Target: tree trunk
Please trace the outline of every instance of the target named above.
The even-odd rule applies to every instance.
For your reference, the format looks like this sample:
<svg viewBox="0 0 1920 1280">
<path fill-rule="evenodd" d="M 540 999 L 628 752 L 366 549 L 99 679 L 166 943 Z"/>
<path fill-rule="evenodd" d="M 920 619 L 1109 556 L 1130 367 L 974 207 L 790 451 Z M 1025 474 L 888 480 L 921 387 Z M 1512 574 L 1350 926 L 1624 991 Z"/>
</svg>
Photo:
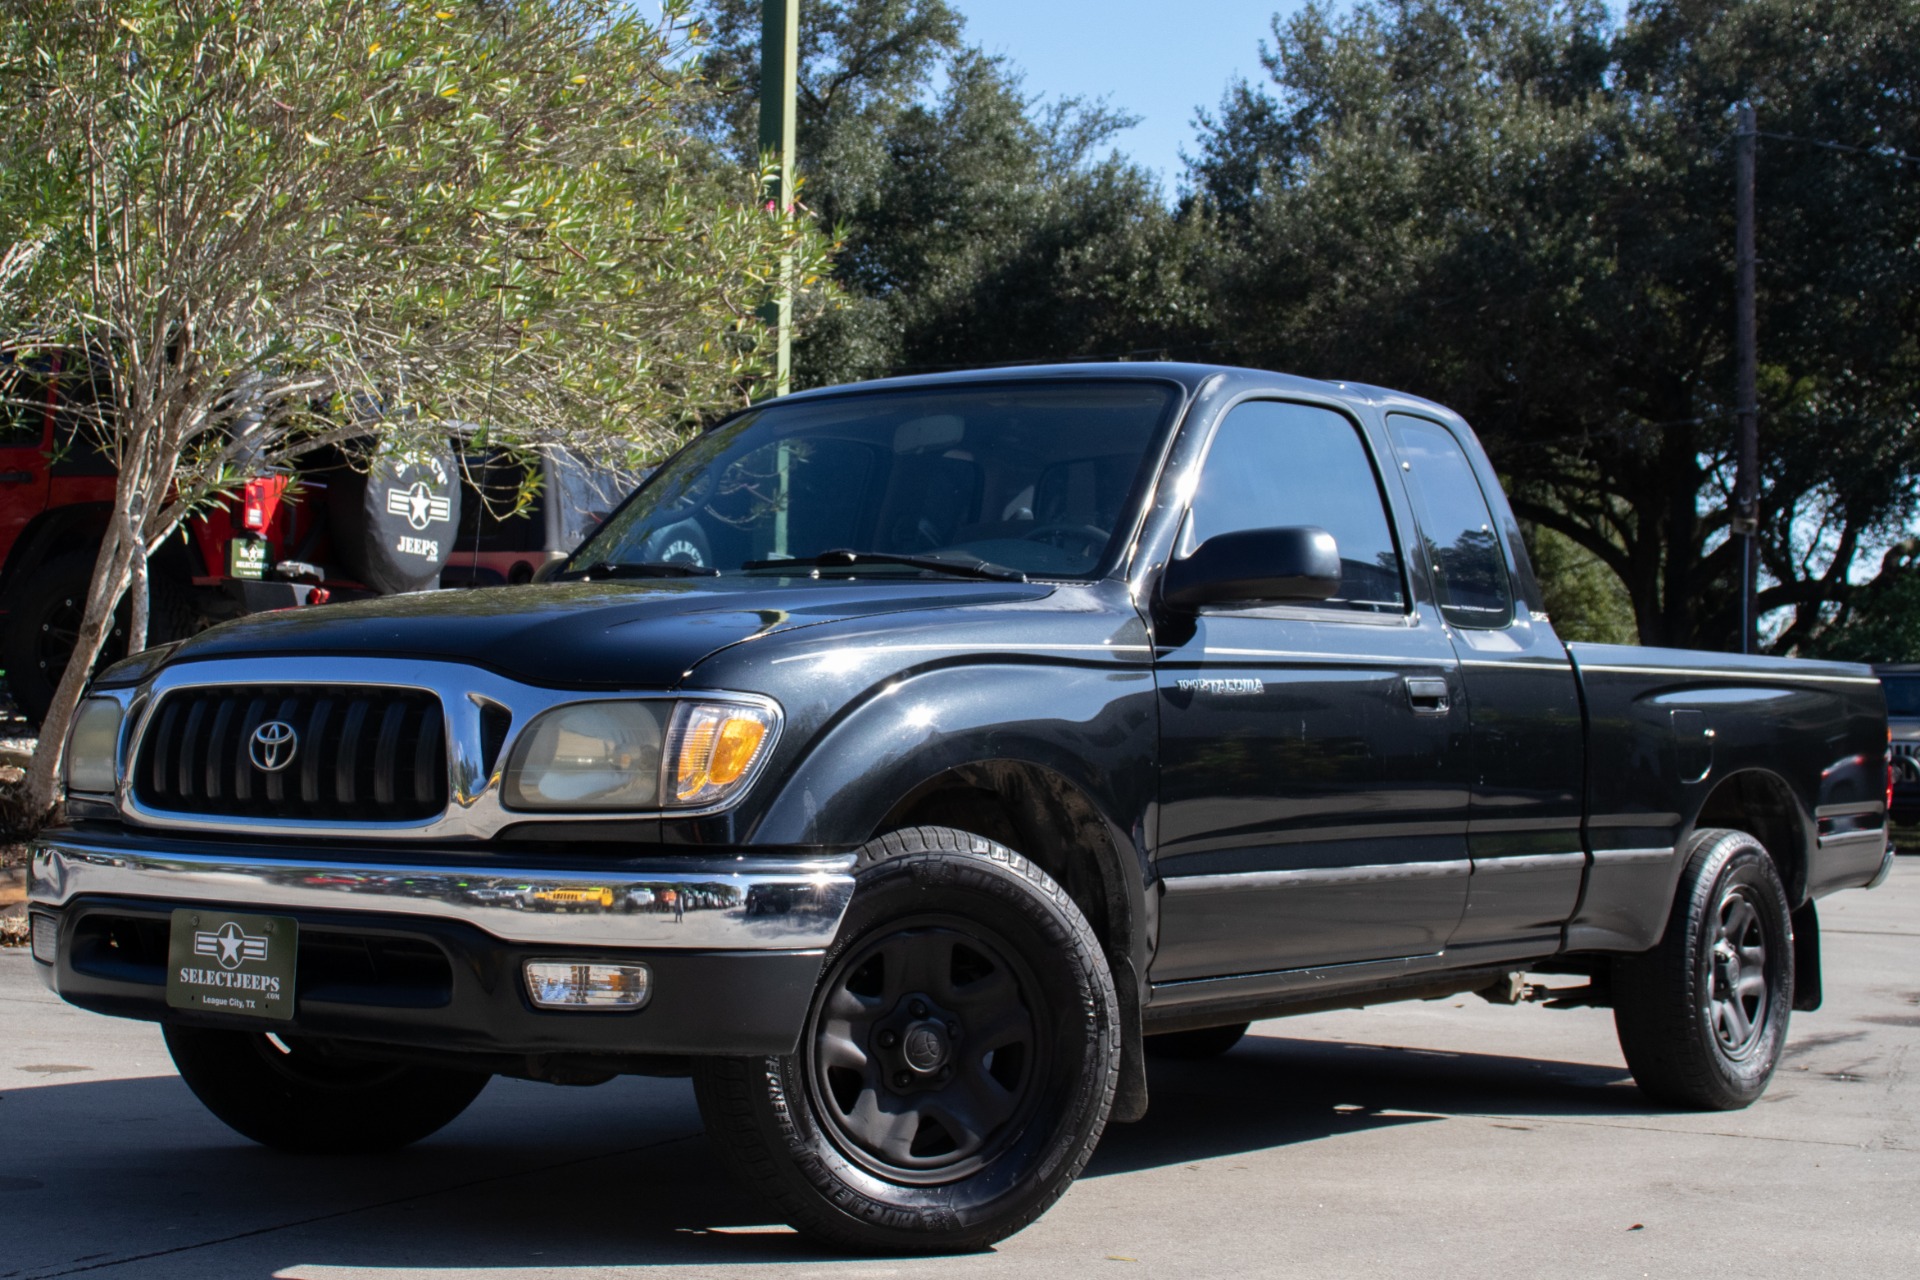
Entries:
<svg viewBox="0 0 1920 1280">
<path fill-rule="evenodd" d="M 67 734 L 77 704 L 110 629 L 116 608 L 129 580 L 133 560 L 145 547 L 131 533 L 128 518 L 117 502 L 114 517 L 101 546 L 75 647 L 40 727 L 40 736 L 26 780 L 27 811 L 35 823 L 48 817 L 54 805 Z"/>
<path fill-rule="evenodd" d="M 130 617 L 126 651 L 130 655 L 146 648 L 150 619 L 151 597 L 148 556 L 143 545 L 131 559 L 128 591 L 130 596 Z"/>
</svg>

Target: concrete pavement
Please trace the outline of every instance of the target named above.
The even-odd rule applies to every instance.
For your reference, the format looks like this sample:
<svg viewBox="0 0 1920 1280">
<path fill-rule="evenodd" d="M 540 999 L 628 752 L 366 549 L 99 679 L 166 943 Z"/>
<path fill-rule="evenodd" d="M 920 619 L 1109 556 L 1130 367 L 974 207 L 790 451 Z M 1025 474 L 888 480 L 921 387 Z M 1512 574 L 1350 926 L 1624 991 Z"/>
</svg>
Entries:
<svg viewBox="0 0 1920 1280">
<path fill-rule="evenodd" d="M 1827 1007 L 1794 1018 L 1786 1062 L 1765 1099 L 1744 1113 L 1674 1114 L 1646 1105 L 1626 1075 L 1606 1012 L 1491 1007 L 1471 997 L 1269 1022 L 1216 1063 L 1155 1065 L 1151 1116 L 1110 1130 L 1086 1175 L 1042 1221 L 985 1255 L 919 1260 L 839 1258 L 809 1248 L 731 1185 L 707 1149 L 686 1082 L 630 1079 L 587 1090 L 497 1080 L 467 1114 L 435 1138 L 390 1158 L 298 1160 L 253 1147 L 207 1116 L 172 1072 L 156 1028 L 72 1011 L 42 990 L 23 949 L 0 950 L 0 1280 L 60 1277 L 600 1277 L 645 1275 L 811 1277 L 1243 1276 L 1920 1276 L 1920 858 L 1907 857 L 1883 889 L 1824 900 Z"/>
</svg>

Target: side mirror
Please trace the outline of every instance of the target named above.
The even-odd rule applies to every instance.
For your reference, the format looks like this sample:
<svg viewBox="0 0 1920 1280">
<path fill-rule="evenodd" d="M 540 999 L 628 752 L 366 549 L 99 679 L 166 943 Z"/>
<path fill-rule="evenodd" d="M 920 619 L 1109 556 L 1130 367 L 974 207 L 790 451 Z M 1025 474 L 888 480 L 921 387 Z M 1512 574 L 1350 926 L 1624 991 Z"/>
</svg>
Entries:
<svg viewBox="0 0 1920 1280">
<path fill-rule="evenodd" d="M 1236 531 L 1211 537 L 1184 559 L 1170 560 L 1162 577 L 1160 596 L 1165 605 L 1188 610 L 1206 604 L 1232 602 L 1274 602 L 1329 599 L 1337 592 L 1343 571 L 1335 539 L 1325 529 L 1309 526 Z"/>
</svg>

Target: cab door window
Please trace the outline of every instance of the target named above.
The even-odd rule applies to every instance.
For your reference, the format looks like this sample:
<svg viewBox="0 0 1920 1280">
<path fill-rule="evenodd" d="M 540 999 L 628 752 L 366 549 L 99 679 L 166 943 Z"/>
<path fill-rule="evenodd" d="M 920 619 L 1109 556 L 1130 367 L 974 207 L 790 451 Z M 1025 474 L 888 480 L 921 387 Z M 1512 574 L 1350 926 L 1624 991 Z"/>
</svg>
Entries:
<svg viewBox="0 0 1920 1280">
<path fill-rule="evenodd" d="M 1333 534 L 1342 562 L 1342 583 L 1334 598 L 1302 604 L 1306 607 L 1375 613 L 1403 613 L 1407 602 L 1401 565 L 1376 473 L 1356 426 L 1341 413 L 1310 405 L 1273 401 L 1248 401 L 1233 408 L 1217 428 L 1200 475 L 1180 553 L 1184 555 L 1215 535 L 1249 529 L 1315 525 Z"/>
</svg>

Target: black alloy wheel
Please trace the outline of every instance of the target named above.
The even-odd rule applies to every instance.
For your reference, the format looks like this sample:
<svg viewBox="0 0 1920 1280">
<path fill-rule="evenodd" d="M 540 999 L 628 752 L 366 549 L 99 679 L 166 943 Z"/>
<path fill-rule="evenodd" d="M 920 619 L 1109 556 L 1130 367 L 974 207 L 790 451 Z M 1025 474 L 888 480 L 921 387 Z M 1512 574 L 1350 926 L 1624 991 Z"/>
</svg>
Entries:
<svg viewBox="0 0 1920 1280">
<path fill-rule="evenodd" d="M 35 567 L 10 587 L 0 639 L 0 668 L 5 670 L 9 688 L 24 717 L 37 724 L 43 720 L 77 644 L 96 554 L 91 548 L 63 554 Z M 103 664 L 123 657 L 129 609 L 124 601 L 110 624 L 100 660 Z"/>
<path fill-rule="evenodd" d="M 1745 1107 L 1763 1095 L 1784 1049 L 1793 998 L 1793 940 L 1788 900 L 1773 859 L 1754 837 L 1741 831 L 1706 829 L 1694 836 L 1664 938 L 1649 952 L 1616 958 L 1613 965 L 1614 1015 L 1623 1053 L 1641 1091 L 1656 1102 L 1695 1109 L 1724 1110 Z"/>
<path fill-rule="evenodd" d="M 1726 885 L 1714 915 L 1709 1001 L 1710 1017 L 1722 1053 L 1735 1062 L 1750 1057 L 1765 1039 L 1771 1007 L 1766 933 L 1753 889 L 1743 884 Z"/>
<path fill-rule="evenodd" d="M 38 725 L 44 718 L 61 679 L 77 645 L 98 549 L 82 548 L 61 554 L 36 567 L 9 587 L 0 626 L 0 669 L 4 669 L 9 690 L 24 717 Z M 201 626 L 186 578 L 160 557 L 150 566 L 148 639 L 150 645 L 185 638 Z M 126 641 L 131 615 L 131 601 L 123 597 L 112 618 L 95 669 L 126 657 Z"/>
<path fill-rule="evenodd" d="M 1046 1008 L 1038 983 L 1005 942 L 986 929 L 952 917 L 928 916 L 881 931 L 840 960 L 826 979 L 806 1036 L 807 1081 L 824 1130 L 845 1155 L 882 1177 L 904 1183 L 931 1185 L 964 1177 L 987 1164 L 1032 1112 L 1038 1098 L 1047 1049 L 1036 1022 L 1036 1007 Z"/>
<path fill-rule="evenodd" d="M 831 1246 L 883 1252 L 956 1252 L 984 1248 L 1026 1226 L 1063 1194 L 1090 1157 L 1112 1104 L 1120 1062 L 1119 1005 L 1103 950 L 1081 911 L 1061 887 L 1030 861 L 982 837 L 946 828 L 922 827 L 890 833 L 862 848 L 855 895 L 822 969 L 796 1053 L 769 1057 L 706 1059 L 695 1065 L 695 1087 L 703 1118 L 724 1162 L 798 1230 Z"/>
</svg>

